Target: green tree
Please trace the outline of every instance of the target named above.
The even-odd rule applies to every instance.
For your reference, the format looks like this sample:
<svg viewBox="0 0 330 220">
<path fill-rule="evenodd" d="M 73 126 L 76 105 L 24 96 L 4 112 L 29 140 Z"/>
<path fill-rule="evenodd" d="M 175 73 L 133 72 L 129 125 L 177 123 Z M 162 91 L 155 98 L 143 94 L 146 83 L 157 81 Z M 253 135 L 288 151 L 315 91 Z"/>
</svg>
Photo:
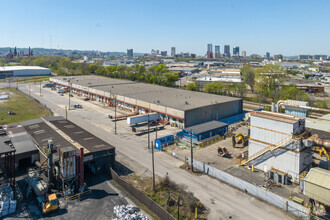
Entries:
<svg viewBox="0 0 330 220">
<path fill-rule="evenodd" d="M 292 84 L 291 84 L 288 86 L 282 87 L 279 92 L 279 98 L 277 99 L 285 100 L 289 99 L 303 101 L 308 101 L 308 95 L 302 90 L 297 88 L 296 85 Z"/>
<path fill-rule="evenodd" d="M 278 65 L 268 64 L 256 70 L 256 89 L 259 94 L 260 94 L 262 99 L 269 98 L 273 101 L 279 98 L 279 88 L 282 83 L 286 78 L 286 75 L 284 71 L 280 65 Z"/>
<path fill-rule="evenodd" d="M 91 74 L 95 74 L 95 72 L 98 67 L 96 64 L 90 64 L 88 68 L 88 69 Z"/>
<path fill-rule="evenodd" d="M 196 82 L 192 82 L 186 85 L 186 89 L 192 91 L 197 91 L 197 83 Z"/>
<path fill-rule="evenodd" d="M 255 72 L 252 66 L 250 65 L 244 65 L 241 71 L 242 73 L 243 78 L 245 83 L 250 86 L 252 93 L 254 92 L 255 76 Z"/>
</svg>

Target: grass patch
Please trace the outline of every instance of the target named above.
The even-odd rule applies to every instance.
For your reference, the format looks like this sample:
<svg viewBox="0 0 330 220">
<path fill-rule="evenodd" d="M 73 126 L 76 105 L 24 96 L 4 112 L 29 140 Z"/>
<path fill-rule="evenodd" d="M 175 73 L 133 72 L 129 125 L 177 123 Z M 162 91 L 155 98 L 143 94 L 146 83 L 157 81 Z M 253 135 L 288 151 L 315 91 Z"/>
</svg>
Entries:
<svg viewBox="0 0 330 220">
<path fill-rule="evenodd" d="M 197 207 L 197 213 L 198 219 L 206 219 L 207 211 L 203 205 L 192 193 L 187 191 L 183 186 L 175 184 L 174 182 L 170 180 L 168 176 L 156 182 L 156 191 L 154 192 L 152 188 L 152 177 L 146 177 L 142 178 L 133 173 L 125 176 L 120 176 L 128 182 L 132 184 L 137 188 L 141 190 L 149 197 L 161 206 L 177 219 L 194 219 L 195 217 L 195 210 Z M 180 217 L 178 218 L 178 201 L 179 203 L 180 213 Z"/>
<path fill-rule="evenodd" d="M 36 102 L 32 99 L 13 88 L 5 88 L 0 90 L 0 94 L 9 94 L 9 100 L 0 101 L 0 125 L 20 122 L 37 118 L 50 116 L 52 115 L 51 111 Z M 11 111 L 15 113 L 15 115 L 8 115 L 8 111 Z"/>
</svg>

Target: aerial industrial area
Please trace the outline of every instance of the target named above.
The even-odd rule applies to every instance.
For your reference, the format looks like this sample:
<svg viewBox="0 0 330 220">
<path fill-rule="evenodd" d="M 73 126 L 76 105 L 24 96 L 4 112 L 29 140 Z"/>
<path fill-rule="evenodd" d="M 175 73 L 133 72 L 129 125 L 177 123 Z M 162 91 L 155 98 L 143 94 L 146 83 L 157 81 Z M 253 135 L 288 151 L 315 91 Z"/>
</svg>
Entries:
<svg viewBox="0 0 330 220">
<path fill-rule="evenodd" d="M 0 219 L 13 220 L 21 219 L 88 220 L 266 220 L 330 220 L 330 69 L 329 18 L 330 1 L 314 0 L 268 1 L 220 0 L 190 1 L 186 0 L 148 1 L 116 1 L 112 0 L 78 1 L 24 1 L 13 0 L 3 2 L 0 17 L 1 30 L 0 35 Z"/>
<path fill-rule="evenodd" d="M 197 60 L 180 60 L 172 47 L 172 57 L 159 57 L 156 52 L 139 57 L 133 55 L 130 49 L 126 55 L 117 56 L 113 63 L 109 58 L 86 54 L 71 57 L 55 54 L 48 56 L 33 55 L 30 48 L 28 55 L 21 57 L 10 52 L 2 59 L 4 65 L 0 67 L 1 84 L 1 120 L 0 124 L 1 168 L 1 216 L 8 219 L 23 218 L 46 218 L 141 219 L 236 219 L 245 216 L 249 219 L 284 218 L 315 218 L 328 219 L 330 215 L 330 117 L 329 100 L 330 86 L 329 61 L 313 57 L 306 59 L 278 59 L 269 57 L 253 59 L 240 56 L 238 47 L 234 47 L 235 57 L 212 54 L 212 45 L 208 43 L 206 56 Z M 274 90 L 281 94 L 273 96 L 262 93 L 261 82 L 273 78 L 279 81 Z M 162 77 L 154 82 L 139 79 L 140 70 L 146 76 Z M 90 74 L 82 74 L 72 71 L 84 66 Z M 254 84 L 248 83 L 253 73 Z M 127 71 L 138 76 L 125 75 Z M 56 62 L 55 66 L 46 62 Z"/>
</svg>

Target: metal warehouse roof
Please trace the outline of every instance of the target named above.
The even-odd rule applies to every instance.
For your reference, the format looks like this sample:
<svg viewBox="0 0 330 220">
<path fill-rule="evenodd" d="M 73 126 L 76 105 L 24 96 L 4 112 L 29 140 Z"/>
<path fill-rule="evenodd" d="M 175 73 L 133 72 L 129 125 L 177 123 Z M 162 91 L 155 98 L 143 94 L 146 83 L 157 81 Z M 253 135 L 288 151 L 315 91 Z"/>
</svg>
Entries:
<svg viewBox="0 0 330 220">
<path fill-rule="evenodd" d="M 43 146 L 47 145 L 49 139 L 52 139 L 56 151 L 60 149 L 67 147 L 71 147 L 75 148 L 78 155 L 79 151 L 79 146 L 85 148 L 85 154 L 101 151 L 109 149 L 113 149 L 114 147 L 98 138 L 75 124 L 69 121 L 62 117 L 49 117 L 45 118 L 41 118 L 23 122 L 21 123 L 29 134 L 39 146 Z M 55 160 L 58 158 L 54 158 Z"/>
<path fill-rule="evenodd" d="M 143 101 L 184 111 L 184 110 L 188 110 L 221 103 L 236 101 L 240 101 L 243 99 L 230 97 L 191 91 L 143 83 L 133 81 L 90 75 L 88 76 L 78 76 L 71 78 L 70 83 L 92 88 L 106 92 L 111 92 L 112 94 L 119 95 Z M 66 81 L 61 77 L 55 77 L 54 79 Z M 69 79 L 67 76 L 66 79 Z"/>
<path fill-rule="evenodd" d="M 201 124 L 189 127 L 184 129 L 185 130 L 189 132 L 191 131 L 196 134 L 204 133 L 205 132 L 216 129 L 222 127 L 227 126 L 227 124 L 222 122 L 216 121 L 211 121 L 209 122 L 208 122 Z"/>
<path fill-rule="evenodd" d="M 320 168 L 312 168 L 307 175 L 304 180 L 305 181 L 316 185 L 327 189 L 330 189 L 330 171 Z"/>
<path fill-rule="evenodd" d="M 251 115 L 252 116 L 260 117 L 269 119 L 273 120 L 280 121 L 288 123 L 295 123 L 300 119 L 304 119 L 301 117 L 295 116 L 283 114 L 281 113 L 277 113 L 265 111 L 255 111 L 257 112 L 252 112 Z"/>
<path fill-rule="evenodd" d="M 8 71 L 23 70 L 51 70 L 48 68 L 46 68 L 38 66 L 1 66 L 0 69 L 0 71 Z"/>
</svg>

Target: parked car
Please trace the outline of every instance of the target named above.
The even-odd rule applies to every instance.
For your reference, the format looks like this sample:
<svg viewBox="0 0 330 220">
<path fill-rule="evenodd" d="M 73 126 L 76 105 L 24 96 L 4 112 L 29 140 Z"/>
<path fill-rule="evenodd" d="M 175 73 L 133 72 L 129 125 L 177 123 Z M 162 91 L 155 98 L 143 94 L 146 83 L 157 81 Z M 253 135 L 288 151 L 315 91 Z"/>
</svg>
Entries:
<svg viewBox="0 0 330 220">
<path fill-rule="evenodd" d="M 51 87 L 51 90 L 56 90 L 56 88 L 55 87 Z"/>
<path fill-rule="evenodd" d="M 60 96 L 64 96 L 64 94 L 63 93 L 59 93 Z"/>
<path fill-rule="evenodd" d="M 73 97 L 73 95 L 71 94 L 68 95 L 71 97 Z"/>
<path fill-rule="evenodd" d="M 84 100 L 85 101 L 89 101 L 90 100 L 87 96 Z"/>
<path fill-rule="evenodd" d="M 75 108 L 82 108 L 82 105 L 78 104 L 74 105 Z"/>
</svg>

